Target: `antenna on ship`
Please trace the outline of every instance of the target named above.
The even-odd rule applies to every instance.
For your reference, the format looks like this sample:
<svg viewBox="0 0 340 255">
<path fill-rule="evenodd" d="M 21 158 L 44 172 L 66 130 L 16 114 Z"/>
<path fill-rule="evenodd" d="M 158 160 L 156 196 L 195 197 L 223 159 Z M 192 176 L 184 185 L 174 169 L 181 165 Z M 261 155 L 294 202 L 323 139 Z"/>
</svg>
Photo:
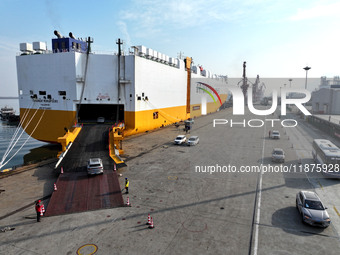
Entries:
<svg viewBox="0 0 340 255">
<path fill-rule="evenodd" d="M 177 55 L 178 58 L 181 59 L 185 56 L 183 54 L 185 53 L 180 51 Z"/>
<path fill-rule="evenodd" d="M 121 46 L 123 43 L 123 42 L 119 37 L 117 41 L 116 42 L 116 43 L 118 46 L 118 92 L 117 90 L 118 94 L 117 93 L 118 97 L 117 105 L 116 118 L 116 122 L 120 121 L 119 120 L 119 111 L 120 95 L 120 79 L 121 81 L 120 72 L 120 58 L 122 54 Z"/>
<path fill-rule="evenodd" d="M 87 53 L 88 55 L 91 51 L 91 43 L 93 43 L 93 39 L 90 37 L 88 37 L 87 42 L 88 46 L 87 51 Z"/>
<path fill-rule="evenodd" d="M 119 37 L 116 43 L 118 46 L 118 56 L 121 56 L 121 46 L 123 43 L 123 42 Z"/>
</svg>

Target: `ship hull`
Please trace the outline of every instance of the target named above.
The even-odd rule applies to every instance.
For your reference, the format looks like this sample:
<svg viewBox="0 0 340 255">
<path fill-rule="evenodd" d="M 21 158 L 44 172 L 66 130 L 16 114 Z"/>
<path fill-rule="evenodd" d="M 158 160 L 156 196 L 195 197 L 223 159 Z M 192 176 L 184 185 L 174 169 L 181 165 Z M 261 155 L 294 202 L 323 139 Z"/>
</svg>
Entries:
<svg viewBox="0 0 340 255">
<path fill-rule="evenodd" d="M 40 54 L 33 54 L 17 56 L 17 67 L 20 109 L 20 115 L 22 126 L 29 135 L 38 140 L 54 143 L 76 124 L 91 122 L 96 122 L 99 117 L 109 123 L 116 125 L 124 123 L 125 128 L 124 135 L 131 135 L 162 127 L 185 120 L 190 117 L 195 117 L 212 112 L 217 111 L 227 97 L 225 88 L 227 83 L 225 78 L 213 76 L 207 71 L 202 73 L 196 65 L 189 72 L 185 65 L 185 60 L 170 58 L 161 54 L 156 56 L 154 51 L 141 48 L 142 54 L 138 53 L 127 55 L 89 54 L 85 52 L 68 49 L 64 51 L 44 52 Z"/>
<path fill-rule="evenodd" d="M 76 115 L 75 111 L 46 110 L 36 109 L 29 109 L 21 108 L 20 111 L 22 126 L 27 134 L 36 139 L 42 141 L 52 143 L 58 143 L 58 137 L 62 137 L 66 132 L 65 128 L 70 127 L 75 124 Z"/>
</svg>

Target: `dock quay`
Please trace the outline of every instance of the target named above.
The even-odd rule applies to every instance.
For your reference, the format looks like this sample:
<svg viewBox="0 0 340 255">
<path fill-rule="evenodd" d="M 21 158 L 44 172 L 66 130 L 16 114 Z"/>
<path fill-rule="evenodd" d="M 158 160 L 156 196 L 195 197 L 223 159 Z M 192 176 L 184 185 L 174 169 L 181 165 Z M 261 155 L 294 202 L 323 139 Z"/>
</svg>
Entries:
<svg viewBox="0 0 340 255">
<path fill-rule="evenodd" d="M 268 121 L 261 128 L 242 127 L 232 128 L 227 125 L 211 126 L 214 119 L 233 119 L 238 122 L 261 117 L 252 115 L 248 112 L 245 116 L 233 116 L 231 108 L 197 118 L 192 129 L 186 136 L 197 135 L 201 139 L 197 146 L 174 145 L 173 141 L 178 134 L 185 134 L 182 127 L 170 126 L 124 139 L 124 150 L 126 154 L 121 155 L 128 166 L 117 170 L 117 181 L 123 189 L 125 177 L 130 180 L 129 194 L 121 194 L 124 203 L 129 199 L 131 206 L 115 207 L 43 217 L 40 223 L 36 222 L 34 207 L 32 203 L 53 193 L 53 185 L 59 176 L 54 169 L 54 165 L 46 165 L 1 179 L 0 189 L 5 191 L 0 193 L 0 217 L 6 215 L 1 221 L 0 228 L 10 227 L 15 229 L 1 233 L 0 254 L 181 254 L 308 254 L 312 251 L 316 254 L 338 254 L 339 247 L 340 217 L 337 213 L 340 209 L 340 200 L 337 195 L 340 191 L 339 180 L 324 178 L 321 173 L 291 172 L 260 173 L 256 172 L 198 172 L 206 166 L 234 166 L 237 170 L 244 166 L 258 166 L 262 164 L 280 166 L 280 164 L 271 162 L 271 153 L 274 147 L 281 147 L 286 153 L 286 160 L 283 166 L 312 164 L 311 143 L 317 137 L 330 138 L 328 134 L 316 129 L 306 121 L 290 113 L 286 117 L 298 120 L 297 128 L 274 127 L 282 134 L 279 140 L 268 139 L 268 131 L 273 129 Z M 327 206 L 332 223 L 328 228 L 316 228 L 303 224 L 299 214 L 295 207 L 295 195 L 300 190 L 315 190 Z M 155 227 L 151 229 L 146 224 L 150 213 Z M 52 199 L 46 198 L 43 202 L 48 207 Z"/>
</svg>

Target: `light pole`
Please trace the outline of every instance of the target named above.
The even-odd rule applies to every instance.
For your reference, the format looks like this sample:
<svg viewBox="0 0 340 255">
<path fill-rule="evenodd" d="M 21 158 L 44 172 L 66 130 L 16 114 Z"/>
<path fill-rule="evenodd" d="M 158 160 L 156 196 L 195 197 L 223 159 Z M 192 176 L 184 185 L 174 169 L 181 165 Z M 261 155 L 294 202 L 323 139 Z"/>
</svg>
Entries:
<svg viewBox="0 0 340 255">
<path fill-rule="evenodd" d="M 291 87 L 291 83 L 293 79 L 290 78 L 288 81 L 290 82 L 290 89 Z"/>
<path fill-rule="evenodd" d="M 303 68 L 306 72 L 306 76 L 305 85 L 305 89 L 307 89 L 307 76 L 308 70 L 309 70 L 312 68 L 307 66 Z"/>
</svg>

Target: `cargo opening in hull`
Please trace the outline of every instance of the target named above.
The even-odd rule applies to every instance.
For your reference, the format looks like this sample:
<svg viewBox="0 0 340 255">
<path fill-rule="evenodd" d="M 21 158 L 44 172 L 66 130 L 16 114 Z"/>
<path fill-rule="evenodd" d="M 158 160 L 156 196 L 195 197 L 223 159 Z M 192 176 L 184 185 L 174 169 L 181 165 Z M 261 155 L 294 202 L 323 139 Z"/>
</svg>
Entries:
<svg viewBox="0 0 340 255">
<path fill-rule="evenodd" d="M 80 107 L 78 106 L 79 111 L 78 116 L 78 121 L 79 123 L 86 122 L 95 122 L 97 121 L 99 117 L 105 118 L 105 122 L 113 123 L 118 122 L 123 122 L 124 120 L 124 105 L 110 104 L 111 105 L 105 104 L 81 104 Z"/>
</svg>

